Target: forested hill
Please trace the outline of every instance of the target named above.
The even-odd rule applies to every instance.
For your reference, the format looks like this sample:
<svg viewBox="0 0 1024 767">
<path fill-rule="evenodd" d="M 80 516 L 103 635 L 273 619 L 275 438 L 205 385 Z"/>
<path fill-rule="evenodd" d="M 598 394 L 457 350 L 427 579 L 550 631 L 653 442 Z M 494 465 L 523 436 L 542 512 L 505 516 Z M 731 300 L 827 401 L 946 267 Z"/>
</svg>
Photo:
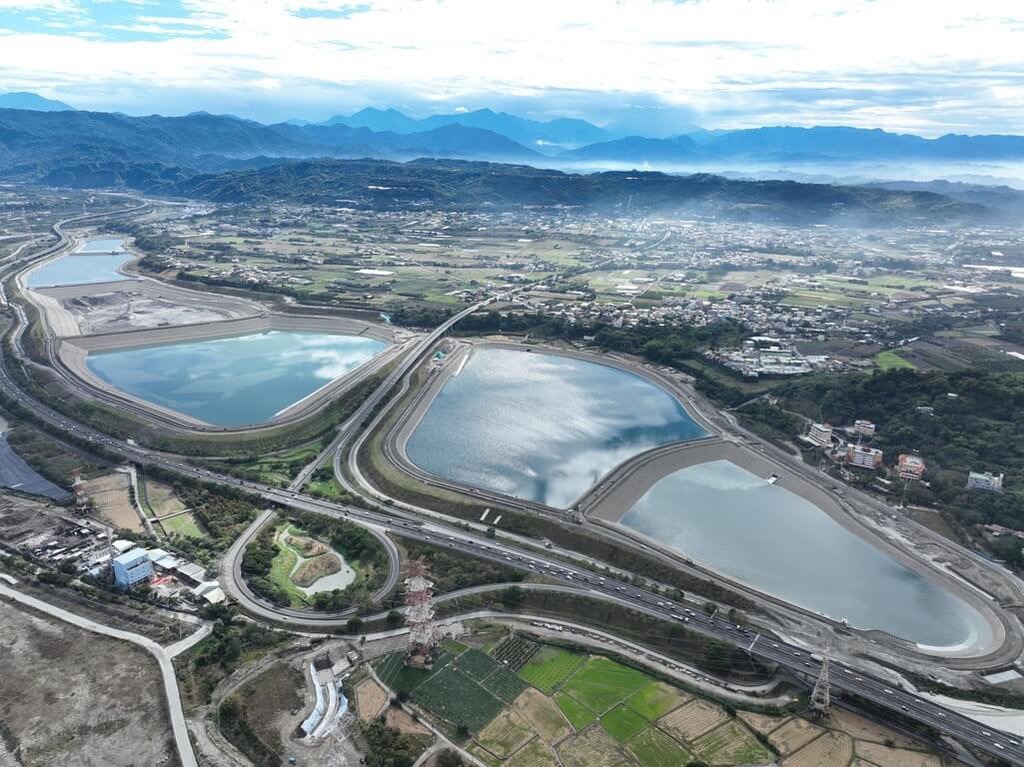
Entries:
<svg viewBox="0 0 1024 767">
<path fill-rule="evenodd" d="M 320 160 L 287 162 L 214 174 L 193 174 L 156 165 L 121 167 L 83 165 L 48 174 L 42 181 L 51 185 L 86 186 L 122 184 L 152 194 L 234 203 L 284 202 L 320 205 L 344 205 L 374 209 L 441 208 L 481 209 L 532 206 L 560 206 L 622 212 L 673 211 L 755 220 L 777 220 L 797 223 L 826 222 L 854 225 L 893 224 L 918 221 L 944 222 L 985 219 L 989 211 L 982 206 L 959 202 L 936 193 L 781 181 L 734 180 L 711 174 L 676 175 L 640 171 L 579 174 L 520 165 L 452 160 L 419 160 L 402 163 L 383 160 Z"/>
<path fill-rule="evenodd" d="M 784 407 L 817 420 L 849 425 L 858 417 L 874 421 L 879 429 L 871 444 L 885 451 L 885 462 L 891 465 L 900 453 L 917 452 L 925 458 L 930 489 L 916 485 L 911 499 L 954 512 L 962 523 L 997 522 L 1024 531 L 1024 374 L 969 371 L 950 373 L 897 370 L 881 373 L 811 378 L 786 384 L 775 391 Z M 965 492 L 966 477 L 969 470 L 1006 474 L 1004 494 Z M 920 411 L 918 407 L 933 407 L 933 414 Z"/>
</svg>

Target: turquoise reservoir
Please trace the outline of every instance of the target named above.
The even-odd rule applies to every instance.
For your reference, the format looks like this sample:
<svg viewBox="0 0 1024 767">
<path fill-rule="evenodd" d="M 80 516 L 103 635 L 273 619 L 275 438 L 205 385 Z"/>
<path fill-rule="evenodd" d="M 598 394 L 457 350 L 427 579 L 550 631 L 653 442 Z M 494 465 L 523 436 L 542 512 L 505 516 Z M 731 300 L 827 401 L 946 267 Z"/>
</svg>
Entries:
<svg viewBox="0 0 1024 767">
<path fill-rule="evenodd" d="M 85 358 L 89 369 L 104 381 L 132 395 L 214 425 L 239 426 L 267 421 L 281 411 L 363 364 L 386 347 L 385 343 L 370 338 L 311 332 L 270 332 L 245 336 L 91 353 Z"/>
<path fill-rule="evenodd" d="M 76 251 L 48 262 L 28 275 L 26 285 L 30 288 L 41 288 L 80 284 L 87 284 L 130 279 L 116 270 L 133 257 L 123 249 L 123 239 L 95 239 L 87 241 Z"/>
<path fill-rule="evenodd" d="M 730 462 L 722 459 L 681 469 L 658 481 L 622 519 L 621 523 L 755 589 L 863 629 L 879 629 L 923 645 L 950 646 L 988 640 L 991 631 L 980 614 L 971 606 L 849 531 L 809 501 Z"/>
<path fill-rule="evenodd" d="M 612 468 L 638 453 L 664 444 L 701 437 L 705 433 L 675 398 L 642 377 L 608 366 L 556 355 L 496 348 L 476 349 L 461 372 L 447 380 L 405 445 L 407 457 L 417 466 L 440 477 L 560 508 L 568 507 Z"/>
</svg>

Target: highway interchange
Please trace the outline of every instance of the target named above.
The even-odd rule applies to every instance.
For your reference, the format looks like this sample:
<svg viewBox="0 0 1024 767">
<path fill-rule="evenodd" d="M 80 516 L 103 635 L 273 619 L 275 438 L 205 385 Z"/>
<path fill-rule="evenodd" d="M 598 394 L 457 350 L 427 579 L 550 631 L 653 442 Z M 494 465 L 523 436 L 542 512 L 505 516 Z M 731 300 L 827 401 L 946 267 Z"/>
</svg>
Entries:
<svg viewBox="0 0 1024 767">
<path fill-rule="evenodd" d="M 821 671 L 821 660 L 805 648 L 753 634 L 751 630 L 704 613 L 692 602 L 677 603 L 653 592 L 549 556 L 539 550 L 479 535 L 441 521 L 427 521 L 400 510 L 376 511 L 331 502 L 303 494 L 298 489 L 319 466 L 363 426 L 366 419 L 401 380 L 456 322 L 495 299 L 491 298 L 456 315 L 418 342 L 341 428 L 332 443 L 289 489 L 277 488 L 198 468 L 176 457 L 152 451 L 102 433 L 62 415 L 23 391 L 9 375 L 8 365 L 12 357 L 22 357 L 20 338 L 26 327 L 24 314 L 16 312 L 18 323 L 4 345 L 0 375 L 0 389 L 55 431 L 68 433 L 111 450 L 129 461 L 157 466 L 203 482 L 244 490 L 278 506 L 317 512 L 344 519 L 383 533 L 393 531 L 400 536 L 521 569 L 565 585 L 573 590 L 584 589 L 594 597 L 609 600 L 680 625 L 699 633 L 747 649 L 753 657 L 779 666 L 800 677 L 813 680 Z M 937 730 L 1004 762 L 1024 767 L 1024 747 L 1017 736 L 1001 733 L 915 694 L 847 666 L 833 663 L 831 676 L 834 693 L 849 692 Z M 224 585 L 246 612 L 275 623 L 305 628 L 336 628 L 344 623 L 343 615 L 293 614 L 253 598 L 241 577 L 241 558 L 245 545 L 268 520 L 266 512 L 232 545 L 223 564 Z M 52 254 L 67 246 L 68 238 L 62 229 L 71 219 L 53 226 L 60 241 L 32 258 Z M 387 546 L 392 567 L 387 586 L 394 586 L 398 573 L 395 547 Z"/>
</svg>

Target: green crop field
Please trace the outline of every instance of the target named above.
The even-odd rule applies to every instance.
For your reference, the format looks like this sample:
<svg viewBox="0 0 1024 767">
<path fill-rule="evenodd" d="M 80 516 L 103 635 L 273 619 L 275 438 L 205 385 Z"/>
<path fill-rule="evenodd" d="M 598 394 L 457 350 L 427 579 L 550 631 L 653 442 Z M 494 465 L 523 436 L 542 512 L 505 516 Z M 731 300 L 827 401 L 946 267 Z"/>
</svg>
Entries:
<svg viewBox="0 0 1024 767">
<path fill-rule="evenodd" d="M 642 672 L 620 664 L 603 657 L 593 657 L 564 683 L 562 689 L 596 713 L 602 714 L 645 685 L 651 679 Z"/>
<path fill-rule="evenodd" d="M 886 371 L 896 369 L 916 369 L 915 365 L 900 356 L 894 352 L 889 350 L 878 352 L 873 359 L 875 363 L 882 371 Z"/>
<path fill-rule="evenodd" d="M 600 723 L 601 727 L 616 740 L 621 743 L 643 730 L 648 724 L 647 720 L 631 709 L 624 705 L 619 705 L 612 709 L 601 718 Z"/>
<path fill-rule="evenodd" d="M 483 680 L 502 667 L 497 661 L 479 650 L 471 649 L 458 656 L 455 662 L 457 667 L 478 681 Z"/>
<path fill-rule="evenodd" d="M 689 699 L 690 698 L 676 689 L 662 682 L 652 681 L 625 699 L 626 704 L 649 721 L 654 721 Z"/>
<path fill-rule="evenodd" d="M 584 728 L 596 719 L 597 715 L 581 703 L 574 698 L 563 692 L 559 692 L 554 695 L 554 699 L 559 708 L 576 730 L 580 730 Z"/>
<path fill-rule="evenodd" d="M 471 732 L 477 732 L 486 725 L 503 709 L 504 705 L 499 699 L 483 688 L 469 676 L 453 666 L 449 665 L 429 678 L 415 689 L 412 694 L 413 701 L 423 706 L 457 727 L 464 726 Z"/>
<path fill-rule="evenodd" d="M 585 663 L 585 657 L 562 649 L 551 647 L 544 647 L 520 670 L 519 674 L 523 679 L 549 694 L 552 692 Z"/>
<path fill-rule="evenodd" d="M 692 755 L 680 744 L 657 727 L 650 726 L 626 741 L 625 746 L 637 759 L 645 767 L 664 767 L 668 765 L 686 765 L 693 759 Z"/>
<path fill-rule="evenodd" d="M 493 673 L 484 679 L 481 683 L 483 687 L 507 703 L 512 703 L 528 685 L 514 673 L 500 666 L 495 669 Z"/>
</svg>

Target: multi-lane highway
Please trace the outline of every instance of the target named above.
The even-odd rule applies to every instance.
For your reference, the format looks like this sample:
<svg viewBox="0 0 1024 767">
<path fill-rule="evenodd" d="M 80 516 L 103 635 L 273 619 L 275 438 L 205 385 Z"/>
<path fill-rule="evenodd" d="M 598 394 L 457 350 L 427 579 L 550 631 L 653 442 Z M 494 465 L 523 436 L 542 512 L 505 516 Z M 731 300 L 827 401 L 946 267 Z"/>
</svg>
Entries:
<svg viewBox="0 0 1024 767">
<path fill-rule="evenodd" d="M 316 470 L 362 427 L 367 418 L 385 399 L 401 379 L 414 368 L 439 339 L 463 318 L 494 302 L 495 298 L 491 297 L 473 305 L 449 318 L 420 340 L 391 371 L 381 384 L 339 428 L 335 437 L 316 459 L 301 470 L 290 485 L 290 489 L 297 489 L 303 487 Z"/>
<path fill-rule="evenodd" d="M 805 648 L 753 634 L 750 630 L 707 615 L 690 602 L 679 603 L 611 576 L 602 576 L 581 567 L 545 556 L 542 551 L 475 534 L 442 522 L 424 520 L 397 510 L 368 510 L 306 496 L 295 488 L 283 489 L 250 482 L 195 467 L 174 456 L 158 453 L 108 436 L 67 418 L 20 389 L 8 374 L 9 357 L 21 352 L 11 340 L 20 336 L 20 326 L 4 346 L 0 371 L 0 389 L 52 428 L 103 446 L 135 462 L 155 465 L 201 481 L 243 489 L 279 506 L 308 510 L 342 518 L 382 532 L 393 531 L 401 536 L 521 569 L 602 599 L 611 600 L 748 650 L 755 657 L 776 664 L 805 679 L 813 679 L 820 671 L 820 661 Z M 1024 767 L 1024 748 L 1016 737 L 994 730 L 889 683 L 843 665 L 834 665 L 832 676 L 834 690 L 850 692 L 953 737 L 1007 763 Z M 260 529 L 254 524 L 228 552 L 223 571 L 227 577 L 224 585 L 248 612 L 278 623 L 306 627 L 336 628 L 344 618 L 340 616 L 294 615 L 254 598 L 242 581 L 240 565 L 245 543 Z M 342 427 L 332 444 L 335 449 L 362 426 L 363 422 L 394 386 L 453 324 L 490 301 L 467 308 L 425 337 L 392 372 L 381 386 Z M 314 464 L 306 470 L 306 479 L 317 468 Z M 331 455 L 330 448 L 321 455 L 321 461 Z M 17 314 L 20 325 L 25 317 Z M 394 566 L 391 579 L 398 574 Z"/>
</svg>

